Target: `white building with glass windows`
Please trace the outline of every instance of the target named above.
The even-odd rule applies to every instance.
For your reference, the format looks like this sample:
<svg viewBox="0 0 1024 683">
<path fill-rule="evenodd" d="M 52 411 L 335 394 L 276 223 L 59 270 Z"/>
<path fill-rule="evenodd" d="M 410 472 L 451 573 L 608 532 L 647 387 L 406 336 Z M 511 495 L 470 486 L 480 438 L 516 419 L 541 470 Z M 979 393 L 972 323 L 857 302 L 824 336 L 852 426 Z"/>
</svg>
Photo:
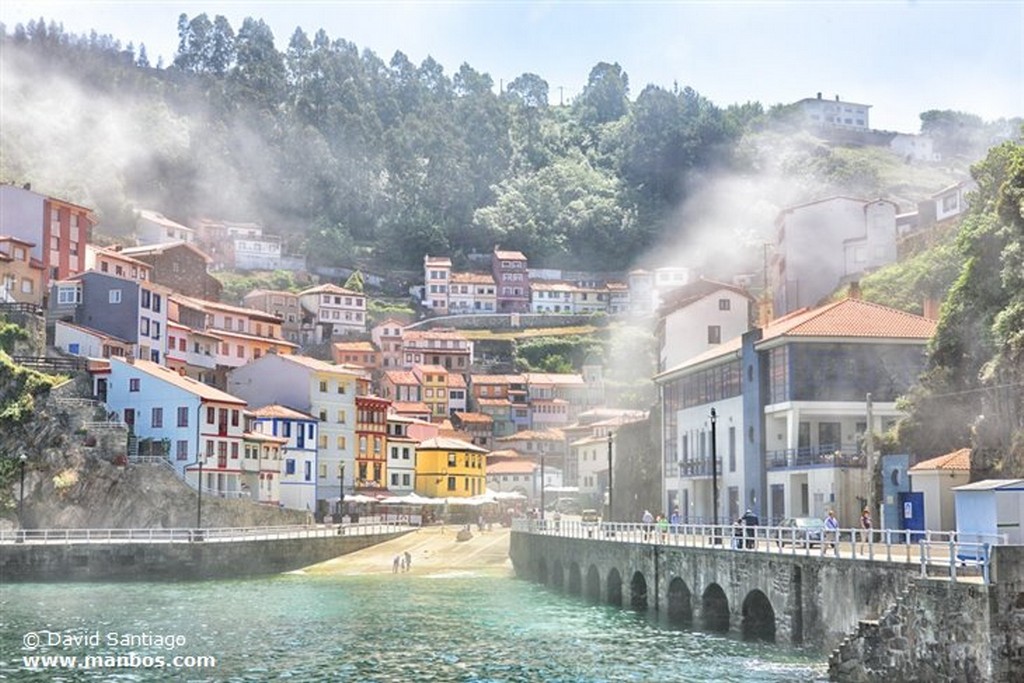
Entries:
<svg viewBox="0 0 1024 683">
<path fill-rule="evenodd" d="M 718 521 L 727 522 L 750 508 L 765 522 L 800 516 L 822 516 L 833 507 L 842 523 L 852 525 L 868 497 L 864 434 L 868 428 L 881 434 L 900 416 L 895 400 L 910 388 L 924 367 L 926 345 L 935 331 L 936 321 L 850 297 L 824 306 L 784 316 L 657 375 L 663 424 L 664 499 L 670 509 L 678 504 L 683 520 L 700 521 L 714 517 L 714 489 L 718 488 Z M 715 409 L 715 465 L 712 469 L 711 410 Z M 869 425 L 868 395 L 872 398 Z"/>
</svg>

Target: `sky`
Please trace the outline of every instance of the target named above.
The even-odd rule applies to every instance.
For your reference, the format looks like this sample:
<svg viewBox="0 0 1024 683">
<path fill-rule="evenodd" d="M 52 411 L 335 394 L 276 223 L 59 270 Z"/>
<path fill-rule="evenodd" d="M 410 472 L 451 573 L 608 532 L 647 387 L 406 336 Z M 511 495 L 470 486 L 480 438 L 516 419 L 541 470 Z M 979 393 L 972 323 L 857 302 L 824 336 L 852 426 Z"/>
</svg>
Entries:
<svg viewBox="0 0 1024 683">
<path fill-rule="evenodd" d="M 704 2 L 695 1 L 629 2 L 485 2 L 343 2 L 335 0 L 312 2 L 113 0 L 37 1 L 1 0 L 0 18 L 11 32 L 15 24 L 40 16 L 62 22 L 66 31 L 86 34 L 92 28 L 126 42 L 145 43 L 152 64 L 160 56 L 169 64 L 177 47 L 177 17 L 223 14 L 237 31 L 246 16 L 261 18 L 272 28 L 278 49 L 283 51 L 297 25 L 311 36 L 319 29 L 371 50 L 386 61 L 399 49 L 417 64 L 432 55 L 451 77 L 463 62 L 491 76 L 498 87 L 527 72 L 536 73 L 549 83 L 551 103 L 571 100 L 586 83 L 591 68 L 601 61 L 620 64 L 629 77 L 632 98 L 647 85 L 690 87 L 719 106 L 756 100 L 767 106 L 821 95 L 871 105 L 870 122 L 873 129 L 919 132 L 919 113 L 932 109 L 951 109 L 978 114 L 987 120 L 1024 115 L 1024 0 L 956 2 L 880 0 L 876 1 Z"/>
</svg>

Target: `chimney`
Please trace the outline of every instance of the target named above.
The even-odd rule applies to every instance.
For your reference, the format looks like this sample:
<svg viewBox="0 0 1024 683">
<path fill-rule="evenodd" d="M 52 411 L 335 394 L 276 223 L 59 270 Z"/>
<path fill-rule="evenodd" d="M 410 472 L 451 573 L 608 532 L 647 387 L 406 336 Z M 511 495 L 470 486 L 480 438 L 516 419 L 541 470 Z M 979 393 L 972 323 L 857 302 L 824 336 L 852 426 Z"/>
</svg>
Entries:
<svg viewBox="0 0 1024 683">
<path fill-rule="evenodd" d="M 840 96 L 837 94 L 835 97 L 835 101 L 838 102 L 840 101 Z"/>
<path fill-rule="evenodd" d="M 922 316 L 930 320 L 938 320 L 940 311 L 941 303 L 937 298 L 930 296 L 926 296 L 923 302 L 923 309 Z"/>
<path fill-rule="evenodd" d="M 820 100 L 822 99 L 822 94 L 823 93 L 819 92 L 817 94 L 817 99 Z"/>
<path fill-rule="evenodd" d="M 860 300 L 862 298 L 861 293 L 861 289 L 859 281 L 854 281 L 849 284 L 848 298 Z"/>
<path fill-rule="evenodd" d="M 28 182 L 23 185 L 23 189 L 25 190 L 29 190 L 30 191 L 32 186 L 31 183 L 32 182 Z"/>
</svg>

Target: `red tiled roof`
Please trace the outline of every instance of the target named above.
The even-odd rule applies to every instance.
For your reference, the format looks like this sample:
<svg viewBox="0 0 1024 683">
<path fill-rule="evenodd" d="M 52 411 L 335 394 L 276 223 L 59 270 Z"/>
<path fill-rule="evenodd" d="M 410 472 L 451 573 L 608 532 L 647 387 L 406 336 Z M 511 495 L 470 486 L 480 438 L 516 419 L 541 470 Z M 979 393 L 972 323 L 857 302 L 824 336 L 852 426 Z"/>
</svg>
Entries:
<svg viewBox="0 0 1024 683">
<path fill-rule="evenodd" d="M 387 381 L 395 385 L 419 385 L 420 383 L 419 379 L 411 371 L 397 370 L 389 370 L 384 373 L 384 376 Z"/>
<path fill-rule="evenodd" d="M 279 357 L 285 360 L 308 368 L 316 371 L 349 376 L 362 376 L 360 372 L 351 368 L 350 366 L 340 366 L 306 356 L 298 355 L 281 355 Z"/>
<path fill-rule="evenodd" d="M 523 375 L 498 375 L 474 374 L 470 376 L 470 383 L 475 385 L 482 384 L 492 385 L 511 384 L 524 384 L 527 378 Z"/>
<path fill-rule="evenodd" d="M 931 471 L 931 470 L 958 471 L 970 471 L 971 464 L 970 459 L 972 449 L 964 448 L 959 450 L 927 460 L 920 462 L 909 469 L 910 472 Z"/>
<path fill-rule="evenodd" d="M 786 336 L 841 337 L 856 337 L 928 340 L 934 335 L 937 325 L 936 321 L 896 309 L 858 299 L 846 298 L 809 311 L 803 310 L 773 321 L 766 326 L 759 345 L 770 339 Z"/>
<path fill-rule="evenodd" d="M 510 435 L 505 436 L 495 439 L 499 442 L 510 442 L 522 440 L 547 441 L 563 441 L 564 435 L 562 431 L 558 429 L 549 429 L 547 430 L 523 430 Z"/>
<path fill-rule="evenodd" d="M 458 411 L 453 414 L 462 422 L 468 424 L 476 423 L 481 424 L 489 424 L 493 423 L 493 418 L 489 415 L 473 412 L 460 412 Z"/>
<path fill-rule="evenodd" d="M 329 283 L 327 283 L 322 285 L 304 290 L 298 294 L 300 297 L 304 295 L 324 293 L 363 297 L 366 296 L 362 293 Z"/>
<path fill-rule="evenodd" d="M 404 341 L 416 341 L 433 339 L 438 340 L 442 339 L 447 340 L 456 340 L 467 341 L 467 338 L 461 333 L 454 330 L 439 329 L 433 330 L 411 330 L 403 331 L 402 337 Z M 434 351 L 455 351 L 460 349 L 431 349 Z"/>
<path fill-rule="evenodd" d="M 448 388 L 466 388 L 466 383 L 465 379 L 461 374 L 457 373 L 448 373 L 447 377 L 448 381 Z"/>
<path fill-rule="evenodd" d="M 394 412 L 399 414 L 406 413 L 416 414 L 429 413 L 431 412 L 430 408 L 424 402 L 392 402 L 391 408 Z"/>
<path fill-rule="evenodd" d="M 451 283 L 462 284 L 489 284 L 494 285 L 495 283 L 493 276 L 489 274 L 475 273 L 468 272 L 468 273 L 458 272 L 460 273 L 452 273 L 450 280 Z"/>
<path fill-rule="evenodd" d="M 376 352 L 376 349 L 372 342 L 364 341 L 359 341 L 355 342 L 336 342 L 332 345 L 334 349 L 340 351 L 367 352 Z"/>
<path fill-rule="evenodd" d="M 176 371 L 149 361 L 138 359 L 131 363 L 137 369 L 155 378 L 166 382 L 198 396 L 203 399 L 216 402 L 246 405 L 246 401 L 196 380 L 180 374 Z M 121 359 L 110 359 L 114 362 L 129 364 Z"/>
<path fill-rule="evenodd" d="M 487 465 L 486 472 L 489 475 L 504 474 L 529 474 L 534 472 L 540 466 L 533 461 L 522 459 L 507 459 Z"/>
<path fill-rule="evenodd" d="M 534 384 L 573 385 L 582 385 L 584 382 L 582 375 L 571 373 L 537 373 L 531 372 L 525 374 L 527 383 Z"/>
</svg>

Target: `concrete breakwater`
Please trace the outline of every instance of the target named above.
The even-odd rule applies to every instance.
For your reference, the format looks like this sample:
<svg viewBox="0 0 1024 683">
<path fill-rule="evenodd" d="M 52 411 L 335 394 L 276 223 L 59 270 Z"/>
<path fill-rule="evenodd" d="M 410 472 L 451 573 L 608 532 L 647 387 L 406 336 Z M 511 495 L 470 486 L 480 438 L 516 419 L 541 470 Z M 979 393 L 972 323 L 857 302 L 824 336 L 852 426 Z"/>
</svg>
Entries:
<svg viewBox="0 0 1024 683">
<path fill-rule="evenodd" d="M 0 576 L 4 582 L 98 581 L 161 581 L 233 578 L 281 573 L 306 567 L 398 537 L 409 532 L 409 528 L 375 525 L 364 527 L 326 528 L 309 528 L 253 530 L 233 537 L 214 529 L 169 531 L 164 538 L 155 533 L 148 538 L 132 538 L 42 539 L 29 537 L 22 542 L 10 532 L 0 542 Z"/>
</svg>

